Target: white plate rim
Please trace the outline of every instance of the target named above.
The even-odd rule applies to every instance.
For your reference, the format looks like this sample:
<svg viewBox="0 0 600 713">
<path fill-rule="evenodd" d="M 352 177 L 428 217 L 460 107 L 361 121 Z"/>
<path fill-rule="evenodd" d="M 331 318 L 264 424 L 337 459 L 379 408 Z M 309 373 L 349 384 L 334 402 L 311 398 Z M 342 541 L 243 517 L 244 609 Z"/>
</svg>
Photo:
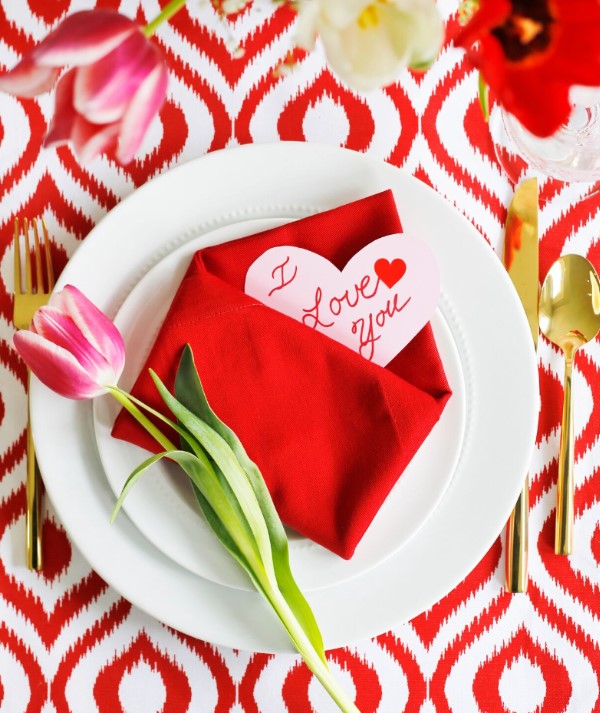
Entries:
<svg viewBox="0 0 600 713">
<path fill-rule="evenodd" d="M 463 322 L 480 323 L 483 332 L 470 341 L 466 354 L 459 343 L 463 366 L 468 365 L 467 379 L 483 385 L 473 401 L 465 441 L 476 452 L 468 454 L 471 479 L 465 477 L 466 458 L 461 458 L 454 478 L 434 513 L 407 545 L 380 567 L 338 586 L 315 591 L 308 597 L 320 623 L 327 647 L 343 646 L 379 634 L 419 614 L 440 599 L 470 572 L 496 539 L 520 491 L 535 442 L 539 397 L 536 359 L 525 316 L 511 282 L 489 246 L 466 219 L 428 186 L 390 165 L 343 148 L 298 142 L 283 142 L 226 149 L 182 165 L 145 184 L 110 212 L 87 237 L 62 273 L 57 289 L 69 281 L 81 286 L 90 271 L 110 270 L 116 287 L 108 297 L 93 289 L 86 291 L 109 315 L 113 313 L 138 278 L 176 245 L 164 237 L 175 235 L 179 244 L 185 240 L 191 212 L 202 211 L 207 229 L 241 216 L 269 217 L 298 205 L 316 212 L 391 187 L 408 228 L 418 222 L 420 235 L 442 233 L 435 249 L 450 251 L 469 267 L 469 280 L 455 274 L 450 291 L 461 312 L 454 315 L 459 331 Z M 91 431 L 91 404 L 61 400 L 34 378 L 31 388 L 31 416 L 38 456 L 50 498 L 69 535 L 98 574 L 134 604 L 175 629 L 210 642 L 241 649 L 272 652 L 293 650 L 277 622 L 257 594 L 225 588 L 189 574 L 152 548 L 125 517 L 110 528 L 107 521 L 115 499 L 102 473 L 99 478 L 97 455 L 88 437 Z M 143 231 L 152 254 L 121 262 L 115 256 L 122 247 L 121 221 L 131 230 Z M 475 358 L 501 350 L 506 372 L 480 376 L 486 369 L 485 359 Z M 512 448 L 502 447 L 493 431 L 508 428 Z M 472 423 L 485 438 L 474 443 Z M 70 474 L 66 473 L 65 453 L 69 453 Z M 444 217 L 442 225 L 436 224 L 438 210 Z M 135 578 L 131 577 L 131 560 L 135 561 Z"/>
</svg>

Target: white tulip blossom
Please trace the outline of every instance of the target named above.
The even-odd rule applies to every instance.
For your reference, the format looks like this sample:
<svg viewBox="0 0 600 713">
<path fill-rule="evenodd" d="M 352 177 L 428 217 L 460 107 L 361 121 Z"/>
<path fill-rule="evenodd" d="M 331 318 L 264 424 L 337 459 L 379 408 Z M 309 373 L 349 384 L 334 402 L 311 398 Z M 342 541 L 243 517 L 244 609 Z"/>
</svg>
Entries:
<svg viewBox="0 0 600 713">
<path fill-rule="evenodd" d="M 425 69 L 431 65 L 436 58 L 444 38 L 444 28 L 435 0 L 299 0 L 298 9 L 297 45 L 312 50 L 317 36 L 322 40 L 328 63 L 344 82 L 360 91 L 366 91 L 393 83 L 404 68 Z"/>
</svg>

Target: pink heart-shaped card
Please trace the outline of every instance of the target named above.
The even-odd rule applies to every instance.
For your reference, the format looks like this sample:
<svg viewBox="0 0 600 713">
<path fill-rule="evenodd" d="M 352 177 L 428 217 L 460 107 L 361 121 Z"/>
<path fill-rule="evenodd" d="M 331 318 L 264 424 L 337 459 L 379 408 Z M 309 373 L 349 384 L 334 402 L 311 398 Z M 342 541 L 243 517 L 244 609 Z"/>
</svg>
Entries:
<svg viewBox="0 0 600 713">
<path fill-rule="evenodd" d="M 245 292 L 270 307 L 291 317 L 347 346 L 374 363 L 385 367 L 430 320 L 437 306 L 440 290 L 440 273 L 435 257 L 427 243 L 405 234 L 393 234 L 375 240 L 353 256 L 342 271 L 317 253 L 291 246 L 279 246 L 267 250 L 250 267 L 246 275 Z"/>
</svg>

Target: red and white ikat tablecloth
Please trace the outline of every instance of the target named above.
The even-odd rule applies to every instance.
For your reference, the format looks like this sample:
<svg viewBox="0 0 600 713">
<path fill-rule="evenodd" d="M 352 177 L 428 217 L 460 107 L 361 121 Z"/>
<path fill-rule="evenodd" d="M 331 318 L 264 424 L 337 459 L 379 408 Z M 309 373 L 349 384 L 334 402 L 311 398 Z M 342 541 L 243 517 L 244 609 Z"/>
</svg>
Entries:
<svg viewBox="0 0 600 713">
<path fill-rule="evenodd" d="M 55 242 L 54 259 L 62 268 L 87 233 L 111 208 L 148 179 L 207 152 L 243 143 L 294 140 L 340 145 L 385 160 L 419 177 L 461 210 L 499 252 L 511 186 L 498 165 L 477 101 L 477 77 L 460 52 L 448 46 L 432 69 L 421 77 L 407 73 L 397 85 L 361 97 L 340 84 L 327 68 L 321 49 L 300 58 L 291 73 L 277 72 L 292 44 L 293 14 L 261 0 L 233 23 L 219 19 L 207 0 L 190 0 L 186 8 L 156 35 L 172 72 L 167 100 L 136 161 L 124 168 L 104 157 L 82 166 L 67 147 L 46 151 L 40 144 L 54 103 L 51 95 L 27 101 L 0 94 L 0 707 L 1 713 L 118 713 L 189 712 L 248 713 L 324 713 L 335 708 L 297 656 L 263 655 L 212 646 L 167 628 L 131 605 L 89 568 L 46 501 L 44 532 L 46 561 L 42 574 L 29 573 L 24 564 L 26 409 L 26 369 L 12 350 L 12 221 L 16 215 L 44 216 Z M 542 339 L 538 353 L 542 408 L 531 471 L 530 583 L 527 595 L 510 596 L 503 591 L 503 538 L 499 538 L 480 563 L 455 590 L 418 618 L 377 638 L 330 654 L 333 667 L 363 713 L 438 712 L 586 713 L 600 709 L 600 411 L 600 347 L 595 341 L 579 355 L 574 380 L 576 405 L 576 552 L 571 558 L 553 556 L 554 510 L 562 387 L 562 359 L 555 348 Z M 541 183 L 541 277 L 562 252 L 578 252 L 600 265 L 600 196 L 587 197 L 585 188 L 546 180 Z M 1 0 L 0 5 L 0 67 L 10 66 L 67 13 L 94 6 L 115 8 L 143 23 L 156 15 L 166 0 Z M 444 0 L 439 5 L 451 27 L 455 21 L 456 1 Z M 234 60 L 229 49 L 241 41 L 245 55 Z"/>
</svg>

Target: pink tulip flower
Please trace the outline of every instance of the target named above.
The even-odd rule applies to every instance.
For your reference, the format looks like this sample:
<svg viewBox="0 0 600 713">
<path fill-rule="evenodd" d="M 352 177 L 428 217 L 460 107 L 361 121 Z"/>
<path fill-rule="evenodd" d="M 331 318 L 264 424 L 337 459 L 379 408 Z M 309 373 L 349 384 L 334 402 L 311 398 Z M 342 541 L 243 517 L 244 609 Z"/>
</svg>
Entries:
<svg viewBox="0 0 600 713">
<path fill-rule="evenodd" d="M 160 53 L 134 21 L 114 11 L 98 9 L 78 12 L 68 17 L 10 71 L 0 75 L 0 91 L 23 97 L 32 97 L 52 89 L 63 69 L 71 67 L 61 78 L 56 88 L 56 104 L 55 113 L 44 142 L 47 147 L 72 141 L 76 152 L 83 161 L 90 160 L 101 152 L 116 145 L 116 159 L 123 164 L 132 161 L 152 120 L 165 99 L 168 79 L 166 66 Z"/>
<path fill-rule="evenodd" d="M 66 285 L 62 291 L 53 296 L 50 305 L 40 308 L 36 313 L 29 330 L 20 330 L 15 333 L 13 341 L 15 348 L 33 373 L 48 387 L 62 396 L 74 399 L 89 399 L 106 392 L 108 387 L 115 387 L 124 367 L 125 355 L 123 339 L 115 326 L 85 295 L 72 285 Z"/>
</svg>

